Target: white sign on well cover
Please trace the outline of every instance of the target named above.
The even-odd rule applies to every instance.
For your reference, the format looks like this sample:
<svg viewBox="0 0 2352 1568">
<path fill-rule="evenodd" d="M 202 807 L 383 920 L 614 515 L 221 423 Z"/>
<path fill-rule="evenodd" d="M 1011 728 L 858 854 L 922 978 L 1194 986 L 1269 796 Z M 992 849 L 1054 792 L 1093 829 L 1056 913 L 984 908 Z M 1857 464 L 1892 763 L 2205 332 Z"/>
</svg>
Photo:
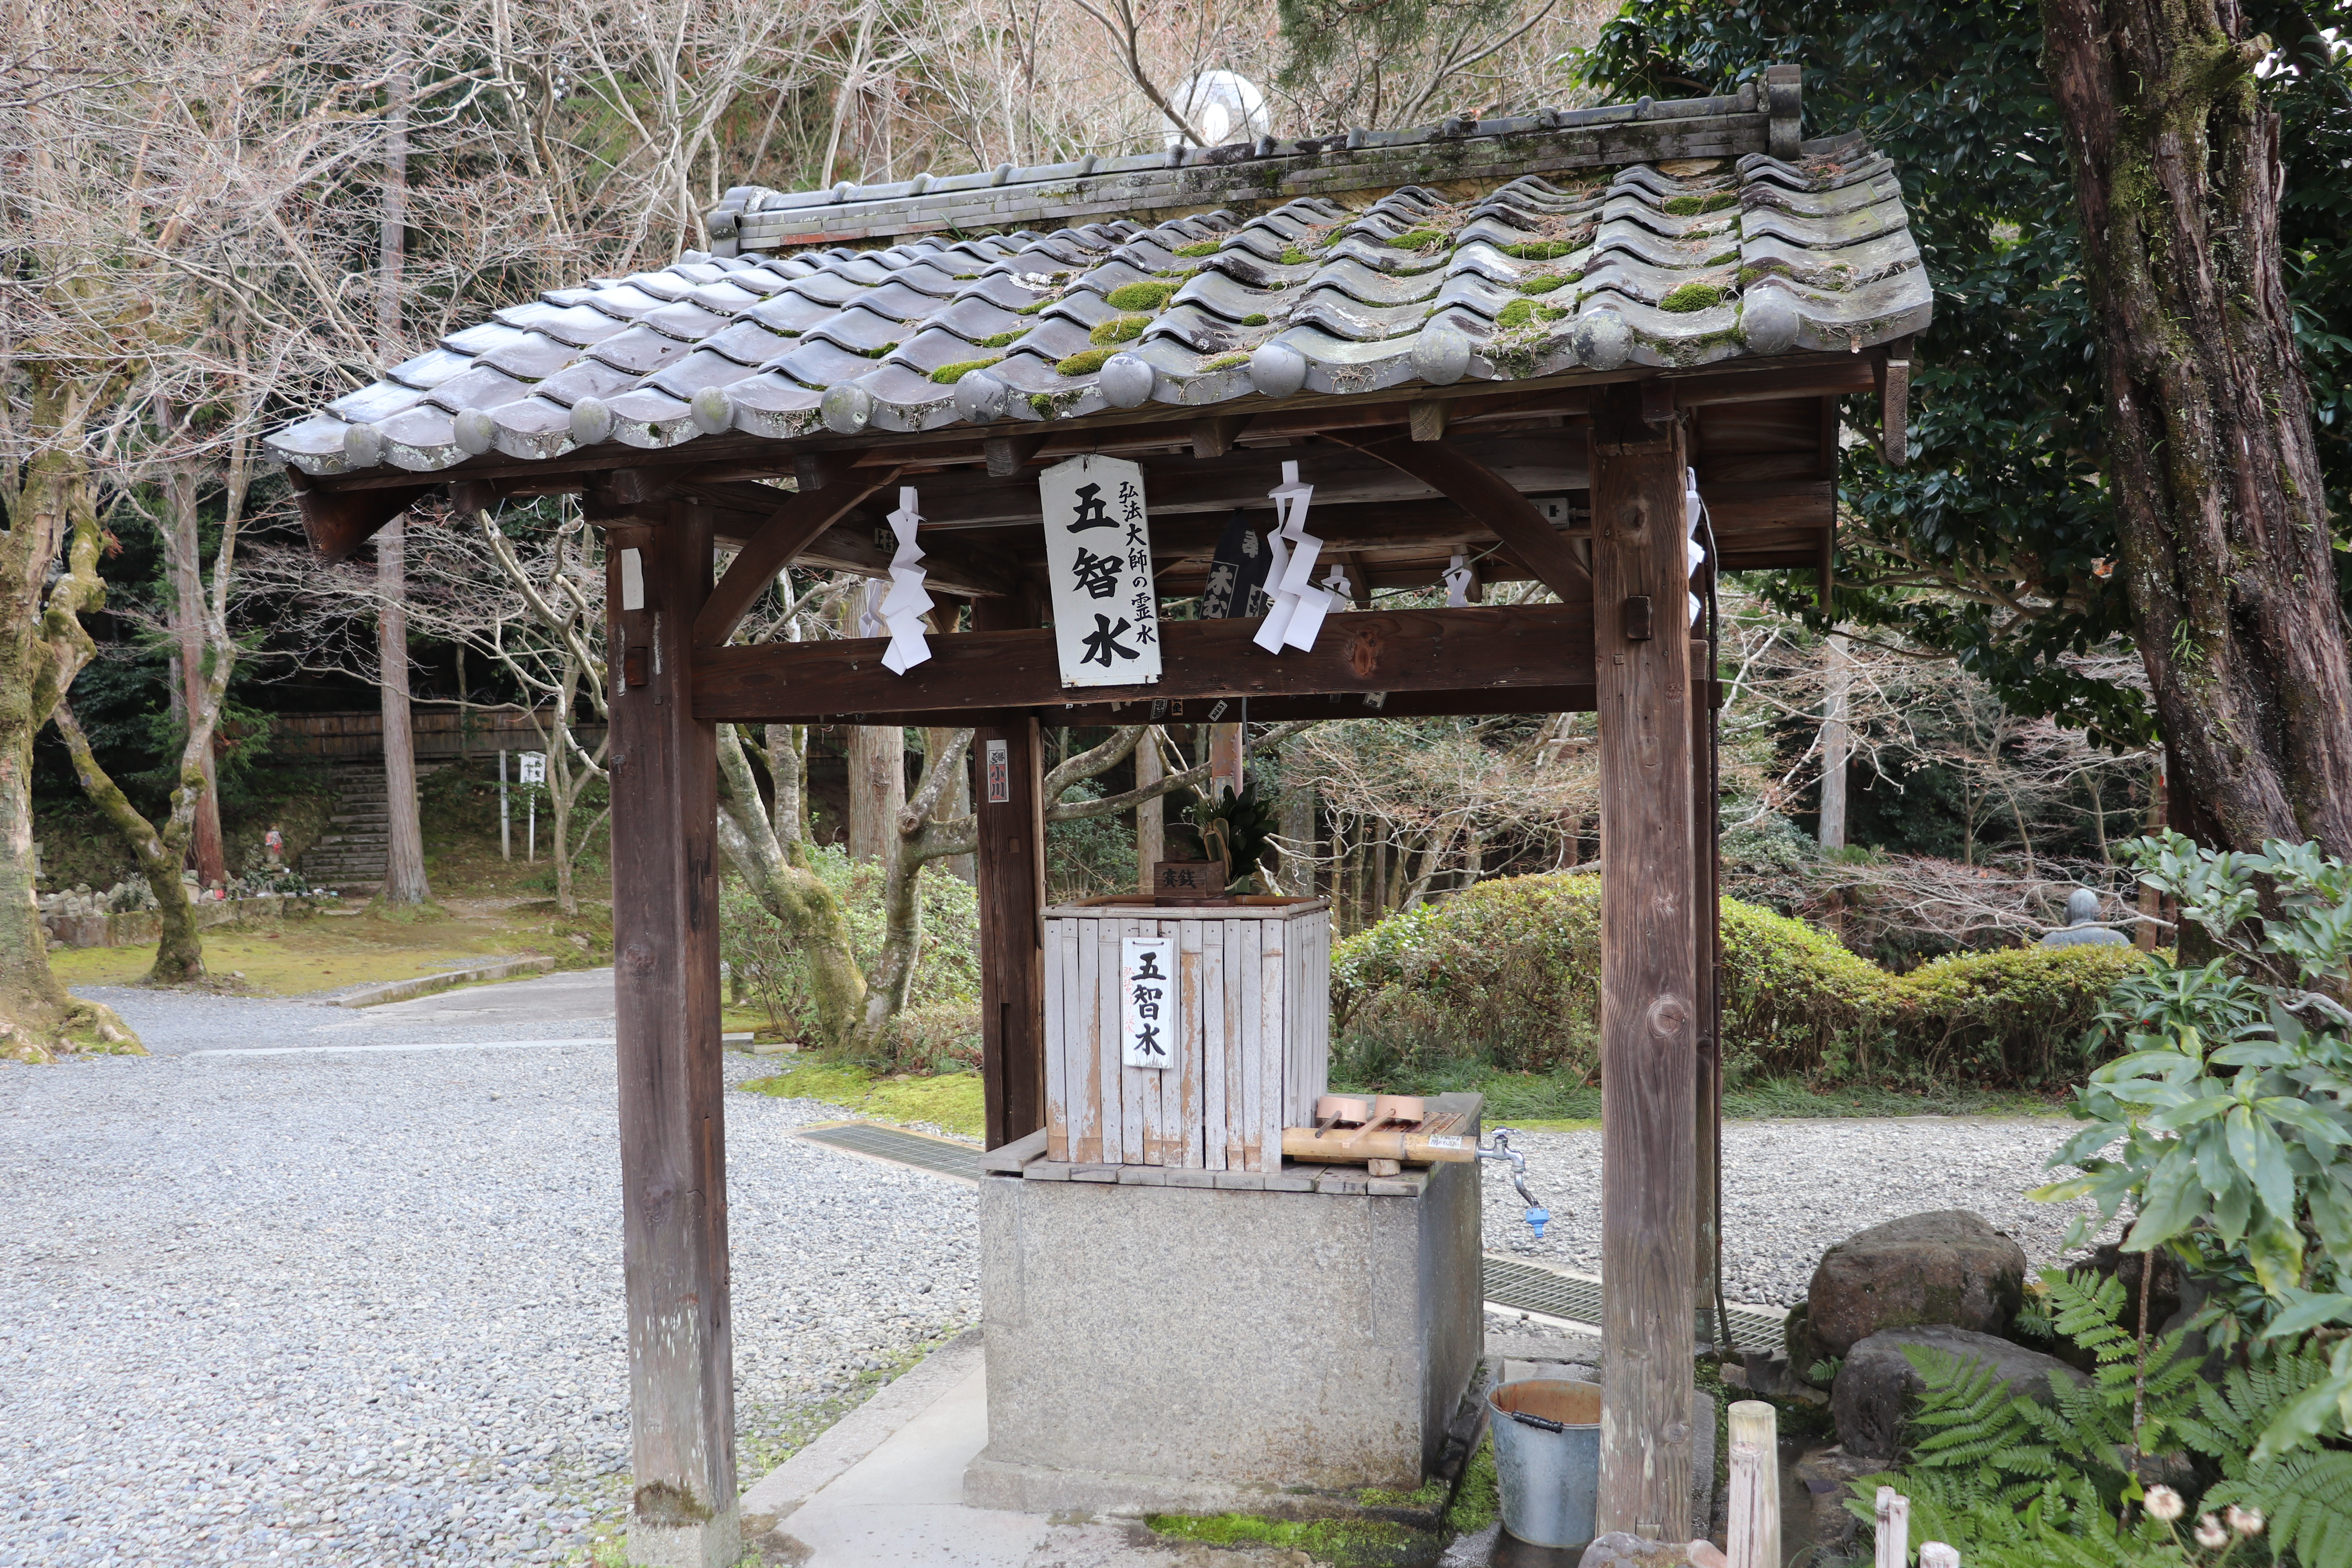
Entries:
<svg viewBox="0 0 2352 1568">
<path fill-rule="evenodd" d="M 1157 683 L 1162 670 L 1142 470 L 1133 462 L 1088 454 L 1057 464 L 1041 475 L 1041 499 L 1060 674 L 1066 687 L 1118 686 Z"/>
<path fill-rule="evenodd" d="M 1122 1014 L 1121 1036 L 1123 1065 L 1129 1068 L 1165 1068 L 1175 1063 L 1175 1043 L 1179 1037 L 1175 978 L 1176 943 L 1172 937 L 1127 937 L 1121 939 Z"/>
</svg>

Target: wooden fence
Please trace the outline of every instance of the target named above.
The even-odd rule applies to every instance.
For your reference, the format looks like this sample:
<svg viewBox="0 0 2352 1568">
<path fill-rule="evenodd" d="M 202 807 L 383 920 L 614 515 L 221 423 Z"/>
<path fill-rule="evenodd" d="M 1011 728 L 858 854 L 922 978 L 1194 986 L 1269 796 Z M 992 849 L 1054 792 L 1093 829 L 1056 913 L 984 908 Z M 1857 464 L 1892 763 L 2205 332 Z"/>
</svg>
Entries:
<svg viewBox="0 0 2352 1568">
<path fill-rule="evenodd" d="M 542 749 L 543 742 L 525 713 L 511 710 L 461 708 L 454 704 L 415 704 L 410 719 L 417 757 L 446 758 Z M 372 758 L 383 755 L 383 720 L 379 711 L 280 714 L 273 719 L 273 744 L 281 753 L 334 758 Z M 592 751 L 604 736 L 603 724 L 575 724 L 574 734 Z"/>
</svg>

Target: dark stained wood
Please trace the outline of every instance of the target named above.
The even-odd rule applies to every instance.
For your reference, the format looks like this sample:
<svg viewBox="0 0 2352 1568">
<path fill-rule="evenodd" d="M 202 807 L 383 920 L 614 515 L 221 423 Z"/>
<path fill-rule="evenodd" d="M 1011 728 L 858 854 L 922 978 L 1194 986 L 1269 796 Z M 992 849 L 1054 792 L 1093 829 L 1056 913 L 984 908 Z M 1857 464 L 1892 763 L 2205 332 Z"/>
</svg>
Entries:
<svg viewBox="0 0 2352 1568">
<path fill-rule="evenodd" d="M 1691 642 L 1676 635 L 1629 641 L 1621 622 L 1621 605 L 1638 595 L 1669 606 L 1683 604 L 1687 582 L 1683 525 L 1684 454 L 1679 425 L 1645 425 L 1636 390 L 1597 400 L 1591 446 L 1593 478 L 1595 650 L 1601 745 L 1602 854 L 1601 1016 L 1603 1100 L 1602 1248 L 1604 1358 L 1599 1528 L 1670 1541 L 1690 1540 L 1694 1190 L 1697 984 L 1692 780 Z"/>
<path fill-rule="evenodd" d="M 875 468 L 843 477 L 838 482 L 785 496 L 759 531 L 745 542 L 725 574 L 700 606 L 692 632 L 696 647 L 724 645 L 753 603 L 805 546 L 829 530 L 843 515 L 876 490 L 896 482 L 896 468 Z"/>
<path fill-rule="evenodd" d="M 985 471 L 992 478 L 1006 478 L 1018 474 L 1045 444 L 1045 438 L 1042 434 L 986 437 L 982 444 Z"/>
<path fill-rule="evenodd" d="M 981 926 L 984 1125 L 986 1146 L 995 1149 L 1045 1125 L 1043 925 L 1045 878 L 1041 736 L 1036 720 L 1024 716 L 977 727 L 971 751 L 977 828 L 976 877 L 980 907 L 988 912 Z M 1010 800 L 989 799 L 989 760 L 992 742 L 1004 745 Z"/>
<path fill-rule="evenodd" d="M 1328 622 L 1315 649 L 1269 655 L 1253 645 L 1256 621 L 1162 622 L 1164 674 L 1158 686 L 1066 689 L 1061 681 L 1054 636 L 1043 630 L 986 631 L 932 637 L 930 660 L 896 676 L 880 664 L 887 638 L 699 648 L 694 673 L 695 714 L 705 721 L 780 721 L 788 715 L 824 713 L 882 714 L 1040 706 L 1081 697 L 1088 702 L 1416 690 L 1470 690 L 1584 684 L 1592 679 L 1591 609 L 1578 604 L 1463 609 L 1420 609 L 1339 615 Z"/>
<path fill-rule="evenodd" d="M 1716 1316 L 1719 1304 L 1716 1285 L 1721 1242 L 1721 1103 L 1722 1087 L 1719 810 L 1715 716 L 1721 700 L 1721 686 L 1714 677 L 1707 642 L 1693 639 L 1692 760 L 1696 847 L 1694 860 L 1696 948 L 1696 1151 L 1693 1279 L 1700 1308 L 1715 1329 L 1714 1342 L 1728 1342 L 1725 1328 Z"/>
<path fill-rule="evenodd" d="M 1360 448 L 1368 454 L 1419 479 L 1486 524 L 1565 603 L 1589 599 L 1592 592 L 1591 578 L 1569 545 L 1528 499 L 1523 485 L 1496 473 L 1465 444 L 1412 439 L 1370 444 Z"/>
<path fill-rule="evenodd" d="M 711 1539 L 731 1544 L 737 1490 L 720 1043 L 714 729 L 692 717 L 685 690 L 691 660 L 689 629 L 710 585 L 714 556 L 709 523 L 691 504 L 679 504 L 666 528 L 616 530 L 608 542 L 608 646 L 656 647 L 646 683 L 612 692 L 610 742 L 618 1097 L 636 1529 L 717 1532 Z M 621 558 L 624 548 L 643 549 L 646 608 L 622 612 Z"/>
<path fill-rule="evenodd" d="M 412 484 L 404 487 L 360 490 L 333 490 L 297 488 L 297 500 L 308 543 L 324 562 L 338 562 L 350 558 L 382 528 L 425 495 L 432 487 Z"/>
</svg>

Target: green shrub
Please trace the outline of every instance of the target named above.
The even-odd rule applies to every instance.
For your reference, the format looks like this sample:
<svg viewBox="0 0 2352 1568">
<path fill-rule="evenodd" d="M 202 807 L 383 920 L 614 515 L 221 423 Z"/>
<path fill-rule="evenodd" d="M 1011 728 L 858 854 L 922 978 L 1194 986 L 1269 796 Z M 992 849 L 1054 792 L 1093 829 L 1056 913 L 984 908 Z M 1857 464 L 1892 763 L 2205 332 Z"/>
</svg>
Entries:
<svg viewBox="0 0 2352 1568">
<path fill-rule="evenodd" d="M 987 358 L 945 364 L 930 373 L 930 380 L 937 384 L 952 385 L 964 374 L 971 371 L 984 369 L 1001 363 L 1003 356 L 997 355 Z"/>
<path fill-rule="evenodd" d="M 1109 345 L 1129 341 L 1139 337 L 1150 323 L 1150 318 L 1143 315 L 1122 315 L 1108 319 L 1097 324 L 1089 332 L 1089 341 L 1097 345 Z"/>
<path fill-rule="evenodd" d="M 1729 1080 L 1853 1077 L 2025 1087 L 2078 1076 L 2090 1063 L 2082 1040 L 2115 980 L 2144 962 L 2135 949 L 2036 948 L 1956 956 L 1895 976 L 1851 952 L 1827 932 L 1752 904 L 1723 900 L 1725 1063 Z M 1336 946 L 1332 962 L 1333 1023 L 1353 1050 L 1430 1053 L 1476 1059 L 1499 1069 L 1598 1077 L 1599 877 L 1559 873 L 1486 881 L 1442 901 L 1394 915 Z"/>
<path fill-rule="evenodd" d="M 1176 285 L 1163 281 L 1137 281 L 1114 289 L 1106 298 L 1108 303 L 1121 311 L 1150 311 L 1161 308 L 1176 290 Z"/>
</svg>

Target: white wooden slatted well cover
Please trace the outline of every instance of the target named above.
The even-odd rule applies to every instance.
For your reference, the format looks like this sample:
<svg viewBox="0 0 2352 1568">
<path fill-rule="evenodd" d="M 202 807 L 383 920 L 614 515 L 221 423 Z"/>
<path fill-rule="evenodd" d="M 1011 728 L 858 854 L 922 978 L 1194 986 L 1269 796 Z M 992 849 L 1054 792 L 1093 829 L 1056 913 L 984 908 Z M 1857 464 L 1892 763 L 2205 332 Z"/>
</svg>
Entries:
<svg viewBox="0 0 2352 1568">
<path fill-rule="evenodd" d="M 1255 1172 L 1279 1168 L 1282 1128 L 1307 1123 L 1328 1081 L 1330 934 L 1328 900 L 1260 897 L 1230 904 L 1176 906 L 1127 895 L 1050 907 L 1045 911 L 1046 1158 L 1055 1161 Z M 1140 969 L 1145 1016 L 1139 1018 L 1132 967 Z M 1173 956 L 1168 985 L 1155 984 L 1164 952 Z M 1165 1048 L 1165 1067 L 1128 1066 Z M 1136 1031 L 1158 1025 L 1149 1040 Z"/>
</svg>

